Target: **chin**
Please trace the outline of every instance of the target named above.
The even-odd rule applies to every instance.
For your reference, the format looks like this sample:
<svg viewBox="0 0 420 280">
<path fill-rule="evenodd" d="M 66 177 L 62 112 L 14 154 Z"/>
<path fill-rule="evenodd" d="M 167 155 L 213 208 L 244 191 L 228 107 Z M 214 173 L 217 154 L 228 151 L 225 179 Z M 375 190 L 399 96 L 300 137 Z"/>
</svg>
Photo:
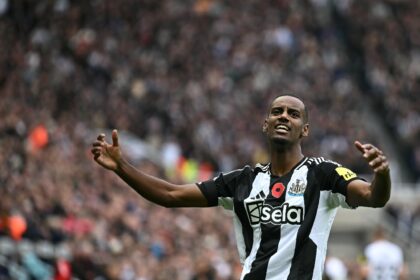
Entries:
<svg viewBox="0 0 420 280">
<path fill-rule="evenodd" d="M 289 144 L 292 142 L 288 139 L 286 138 L 274 137 L 276 138 L 272 138 L 271 140 L 274 144 L 279 145 L 280 145 L 284 146 Z"/>
</svg>

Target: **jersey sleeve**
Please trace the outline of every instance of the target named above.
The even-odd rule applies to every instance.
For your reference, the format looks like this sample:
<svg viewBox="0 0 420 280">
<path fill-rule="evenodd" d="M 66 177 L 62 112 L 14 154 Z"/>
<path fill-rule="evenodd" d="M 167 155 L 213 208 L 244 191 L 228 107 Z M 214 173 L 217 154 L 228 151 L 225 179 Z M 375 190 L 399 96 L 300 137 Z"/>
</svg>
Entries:
<svg viewBox="0 0 420 280">
<path fill-rule="evenodd" d="M 330 191 L 329 200 L 329 205 L 333 207 L 353 208 L 347 202 L 347 188 L 349 183 L 354 180 L 364 180 L 351 170 L 336 163 L 331 161 L 326 161 L 319 165 L 318 179 L 322 187 L 322 190 L 326 190 Z"/>
<path fill-rule="evenodd" d="M 208 202 L 208 206 L 222 206 L 226 209 L 231 210 L 232 208 L 232 202 L 234 195 L 236 186 L 239 179 L 243 174 L 246 171 L 247 167 L 233 171 L 228 173 L 221 173 L 216 177 L 212 179 L 202 182 L 196 184 L 206 198 Z"/>
</svg>

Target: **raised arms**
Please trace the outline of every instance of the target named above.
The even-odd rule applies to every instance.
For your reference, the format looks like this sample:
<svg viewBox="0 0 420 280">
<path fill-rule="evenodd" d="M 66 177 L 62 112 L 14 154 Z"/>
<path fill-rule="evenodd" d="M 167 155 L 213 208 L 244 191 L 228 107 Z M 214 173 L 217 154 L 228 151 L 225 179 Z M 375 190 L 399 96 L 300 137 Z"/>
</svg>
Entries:
<svg viewBox="0 0 420 280">
<path fill-rule="evenodd" d="M 112 144 L 106 143 L 104 134 L 100 134 L 95 142 L 93 142 L 91 151 L 96 162 L 103 167 L 114 172 L 133 189 L 147 200 L 165 207 L 208 207 L 207 200 L 199 189 L 196 184 L 190 184 L 178 185 L 170 183 L 166 181 L 149 175 L 138 170 L 124 159 L 118 141 L 118 134 L 116 130 L 112 130 Z"/>
</svg>

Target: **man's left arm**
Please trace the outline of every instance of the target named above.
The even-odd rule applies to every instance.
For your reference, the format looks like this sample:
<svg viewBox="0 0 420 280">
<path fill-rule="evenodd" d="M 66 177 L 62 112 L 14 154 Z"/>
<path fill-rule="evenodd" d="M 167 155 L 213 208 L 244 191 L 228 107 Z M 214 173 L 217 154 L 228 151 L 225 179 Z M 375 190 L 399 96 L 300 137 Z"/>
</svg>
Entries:
<svg viewBox="0 0 420 280">
<path fill-rule="evenodd" d="M 356 148 L 363 154 L 363 157 L 368 163 L 374 172 L 374 177 L 371 183 L 360 180 L 355 180 L 350 182 L 347 189 L 347 201 L 349 205 L 355 207 L 359 206 L 376 207 L 383 207 L 388 201 L 390 197 L 391 187 L 390 173 L 388 160 L 381 150 L 371 144 L 361 144 L 358 140 L 355 143 Z"/>
</svg>

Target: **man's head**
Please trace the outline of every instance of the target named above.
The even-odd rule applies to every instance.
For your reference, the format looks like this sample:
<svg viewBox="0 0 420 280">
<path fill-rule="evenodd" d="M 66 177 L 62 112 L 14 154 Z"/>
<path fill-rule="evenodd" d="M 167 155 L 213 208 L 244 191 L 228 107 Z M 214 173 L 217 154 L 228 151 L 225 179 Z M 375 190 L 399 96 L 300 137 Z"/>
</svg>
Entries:
<svg viewBox="0 0 420 280">
<path fill-rule="evenodd" d="M 299 143 L 303 137 L 309 136 L 308 112 L 305 105 L 302 100 L 295 96 L 291 95 L 284 95 L 275 98 L 268 110 L 266 118 L 263 125 L 263 131 L 267 136 L 271 142 L 278 144 L 288 144 Z"/>
<path fill-rule="evenodd" d="M 381 226 L 377 226 L 374 231 L 373 234 L 373 240 L 376 240 L 374 241 L 385 239 L 385 235 L 386 236 L 384 228 Z"/>
</svg>

